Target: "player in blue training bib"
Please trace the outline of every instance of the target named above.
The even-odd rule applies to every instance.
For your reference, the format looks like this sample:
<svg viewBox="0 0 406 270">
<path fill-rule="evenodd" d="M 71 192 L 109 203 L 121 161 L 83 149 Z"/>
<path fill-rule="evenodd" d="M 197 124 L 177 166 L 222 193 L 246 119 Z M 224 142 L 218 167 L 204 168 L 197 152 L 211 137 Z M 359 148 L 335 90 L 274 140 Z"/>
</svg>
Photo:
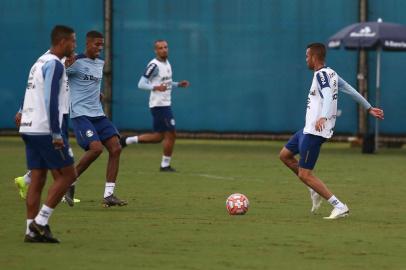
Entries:
<svg viewBox="0 0 406 270">
<path fill-rule="evenodd" d="M 71 95 L 71 105 L 70 116 L 78 144 L 86 151 L 75 168 L 79 177 L 101 154 L 104 146 L 108 150 L 109 154 L 107 168 L 105 189 L 102 203 L 104 207 L 127 205 L 127 202 L 118 198 L 114 194 L 118 172 L 121 149 L 119 141 L 119 134 L 116 128 L 105 115 L 101 103 L 101 86 L 103 74 L 104 61 L 98 57 L 104 45 L 104 37 L 100 32 L 94 31 L 89 31 L 86 36 L 86 49 L 83 54 L 77 55 L 73 63 L 67 62 L 67 71 Z M 73 185 L 69 190 L 65 196 L 73 200 L 75 186 Z"/>
</svg>

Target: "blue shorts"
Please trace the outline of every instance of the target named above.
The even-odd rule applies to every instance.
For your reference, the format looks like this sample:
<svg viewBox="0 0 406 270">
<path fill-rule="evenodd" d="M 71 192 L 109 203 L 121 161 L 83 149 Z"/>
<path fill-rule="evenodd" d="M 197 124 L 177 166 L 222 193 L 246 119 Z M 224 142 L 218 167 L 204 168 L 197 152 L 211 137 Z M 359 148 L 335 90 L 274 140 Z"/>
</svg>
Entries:
<svg viewBox="0 0 406 270">
<path fill-rule="evenodd" d="M 77 142 L 80 146 L 80 147 L 86 151 L 89 150 L 89 146 L 91 142 L 95 141 L 99 141 L 103 142 L 114 136 L 120 136 L 118 131 L 111 121 L 105 116 L 95 117 L 82 116 L 71 119 L 73 127 Z"/>
<path fill-rule="evenodd" d="M 299 153 L 300 157 L 299 163 L 299 167 L 306 169 L 312 170 L 315 166 L 320 152 L 321 146 L 326 140 L 326 138 L 310 134 L 303 134 L 303 128 L 294 134 L 289 140 L 285 146 L 289 150 L 295 155 Z"/>
<path fill-rule="evenodd" d="M 70 148 L 69 143 L 67 137 L 63 135 L 63 139 L 65 146 L 61 149 L 56 149 L 52 143 L 52 135 L 27 135 L 23 134 L 22 137 L 25 143 L 27 166 L 28 170 L 37 169 L 58 169 L 73 165 L 74 163 L 73 154 Z"/>
<path fill-rule="evenodd" d="M 163 107 L 154 107 L 150 109 L 151 113 L 153 117 L 153 129 L 155 132 L 174 131 L 175 129 L 175 120 L 173 116 L 172 111 L 170 106 L 165 106 Z"/>
</svg>

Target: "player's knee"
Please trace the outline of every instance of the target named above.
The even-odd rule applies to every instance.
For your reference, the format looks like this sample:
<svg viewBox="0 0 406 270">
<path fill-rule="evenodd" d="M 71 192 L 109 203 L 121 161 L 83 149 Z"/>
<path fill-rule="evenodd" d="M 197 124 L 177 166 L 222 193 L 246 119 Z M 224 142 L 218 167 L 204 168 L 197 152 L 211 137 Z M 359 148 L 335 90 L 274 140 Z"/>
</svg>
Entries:
<svg viewBox="0 0 406 270">
<path fill-rule="evenodd" d="M 121 147 L 118 143 L 117 145 L 115 145 L 109 149 L 109 154 L 113 156 L 119 156 L 121 153 L 122 148 Z"/>
<path fill-rule="evenodd" d="M 157 133 L 155 137 L 155 141 L 158 142 L 162 142 L 164 138 L 164 135 L 161 133 Z"/>
<path fill-rule="evenodd" d="M 101 145 L 97 144 L 96 145 L 92 145 L 89 150 L 93 155 L 97 157 L 101 155 L 103 151 L 103 146 L 100 144 Z"/>
<path fill-rule="evenodd" d="M 289 156 L 285 153 L 287 152 L 283 150 L 285 149 L 282 149 L 279 154 L 279 158 L 283 163 L 287 163 L 289 159 Z"/>
<path fill-rule="evenodd" d="M 310 174 L 309 173 L 305 171 L 299 170 L 298 175 L 298 176 L 301 181 L 305 183 L 309 182 L 309 178 Z"/>
</svg>

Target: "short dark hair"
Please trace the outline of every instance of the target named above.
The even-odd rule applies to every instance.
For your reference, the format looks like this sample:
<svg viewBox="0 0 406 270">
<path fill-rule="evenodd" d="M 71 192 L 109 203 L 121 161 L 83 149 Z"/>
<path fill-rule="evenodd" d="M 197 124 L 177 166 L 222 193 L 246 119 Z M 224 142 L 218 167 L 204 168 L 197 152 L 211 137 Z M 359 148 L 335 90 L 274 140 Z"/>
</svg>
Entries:
<svg viewBox="0 0 406 270">
<path fill-rule="evenodd" d="M 70 35 L 74 33 L 74 29 L 70 27 L 63 25 L 57 25 L 52 29 L 51 34 L 51 44 L 54 46 L 58 44 L 62 39 L 66 39 L 70 37 Z"/>
<path fill-rule="evenodd" d="M 166 40 L 162 39 L 158 39 L 154 41 L 154 48 L 158 42 L 168 42 Z"/>
<path fill-rule="evenodd" d="M 93 30 L 88 32 L 87 31 L 86 38 L 104 38 L 103 34 L 100 32 Z"/>
<path fill-rule="evenodd" d="M 310 49 L 313 55 L 316 55 L 319 60 L 323 60 L 324 61 L 326 57 L 326 48 L 324 44 L 320 43 L 312 43 L 308 45 L 307 48 Z"/>
</svg>

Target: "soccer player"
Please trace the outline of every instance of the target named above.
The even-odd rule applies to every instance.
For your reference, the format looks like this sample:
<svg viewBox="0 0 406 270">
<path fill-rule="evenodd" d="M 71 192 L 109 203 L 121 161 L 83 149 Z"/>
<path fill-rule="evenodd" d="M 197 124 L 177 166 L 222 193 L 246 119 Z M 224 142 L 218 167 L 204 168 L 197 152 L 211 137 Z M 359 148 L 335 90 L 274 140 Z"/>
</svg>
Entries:
<svg viewBox="0 0 406 270">
<path fill-rule="evenodd" d="M 171 95 L 173 87 L 189 87 L 189 82 L 185 80 L 178 82 L 172 81 L 172 69 L 168 59 L 168 43 L 164 40 L 157 40 L 154 44 L 156 58 L 150 61 L 143 75 L 139 81 L 138 86 L 140 89 L 150 91 L 149 105 L 151 113 L 153 117 L 153 128 L 154 132 L 130 137 L 122 137 L 120 140 L 122 147 L 135 143 L 158 143 L 163 142 L 163 154 L 160 169 L 163 172 L 174 172 L 176 171 L 170 164 L 176 137 L 175 124 L 175 120 L 172 113 L 171 106 Z"/>
<path fill-rule="evenodd" d="M 307 46 L 306 55 L 306 59 L 307 65 L 310 70 L 314 71 L 312 83 L 307 100 L 307 107 L 305 127 L 294 134 L 280 152 L 280 160 L 295 173 L 303 183 L 309 187 L 310 192 L 313 205 L 311 211 L 313 212 L 317 211 L 323 198 L 329 202 L 333 207 L 331 214 L 325 219 L 336 219 L 348 216 L 349 212 L 348 206 L 339 200 L 313 172 L 322 144 L 333 135 L 333 130 L 335 125 L 337 110 L 338 89 L 352 96 L 352 98 L 358 102 L 373 116 L 379 119 L 383 119 L 384 115 L 383 110 L 373 107 L 354 89 L 350 85 L 340 78 L 336 72 L 330 68 L 325 66 L 326 49 L 324 45 L 320 43 L 313 43 Z M 295 157 L 296 153 L 300 155 L 299 162 Z"/>
<path fill-rule="evenodd" d="M 51 32 L 51 48 L 49 53 L 41 56 L 32 67 L 29 74 L 22 110 L 21 122 L 19 130 L 25 143 L 27 164 L 28 169 L 31 170 L 31 183 L 29 187 L 26 200 L 27 212 L 27 227 L 24 242 L 34 242 L 59 243 L 59 240 L 52 235 L 48 220 L 64 194 L 76 177 L 73 157 L 69 151 L 69 145 L 68 140 L 61 130 L 63 123 L 63 115 L 69 111 L 69 87 L 67 89 L 65 68 L 61 61 L 63 57 L 72 54 L 76 46 L 76 37 L 73 29 L 66 26 L 56 25 Z M 48 170 L 50 169 L 55 182 L 50 186 L 45 202 L 40 210 L 41 194 L 44 187 Z"/>
<path fill-rule="evenodd" d="M 116 128 L 105 115 L 102 106 L 100 99 L 100 93 L 103 73 L 104 61 L 99 56 L 104 45 L 104 38 L 101 32 L 91 31 L 86 34 L 86 48 L 84 54 L 77 55 L 73 62 L 67 60 L 67 71 L 71 95 L 71 104 L 70 115 L 73 127 L 78 144 L 86 151 L 76 166 L 77 173 L 79 177 L 102 153 L 104 146 L 108 151 L 109 155 L 106 173 L 106 181 L 104 194 L 102 202 L 104 207 L 127 205 L 127 202 L 118 198 L 114 195 L 114 191 L 118 173 L 121 148 L 119 141 L 119 134 Z M 65 195 L 66 199 L 74 199 L 74 184 Z"/>
<path fill-rule="evenodd" d="M 29 169 L 23 176 L 15 178 L 14 181 L 19 192 L 20 197 L 25 200 L 27 195 L 28 187 L 31 182 L 31 172 Z M 69 117 L 68 113 L 63 115 L 64 120 L 62 123 L 62 132 L 66 137 L 67 138 L 69 137 L 68 130 L 68 125 Z M 23 104 L 22 103 L 19 109 L 14 118 L 16 126 L 18 128 L 20 127 L 22 112 L 22 108 Z M 65 196 L 62 198 L 62 202 L 67 202 L 69 206 L 73 206 L 74 203 L 79 203 L 81 199 L 74 198 L 72 202 L 69 197 L 66 201 Z M 61 61 L 64 65 L 66 59 L 69 59 L 73 56 L 61 58 Z M 65 84 L 68 88 L 69 87 L 67 83 L 67 76 L 65 76 L 66 81 Z M 69 150 L 73 154 L 72 148 L 69 148 Z M 49 50 L 44 54 L 50 54 Z"/>
</svg>

